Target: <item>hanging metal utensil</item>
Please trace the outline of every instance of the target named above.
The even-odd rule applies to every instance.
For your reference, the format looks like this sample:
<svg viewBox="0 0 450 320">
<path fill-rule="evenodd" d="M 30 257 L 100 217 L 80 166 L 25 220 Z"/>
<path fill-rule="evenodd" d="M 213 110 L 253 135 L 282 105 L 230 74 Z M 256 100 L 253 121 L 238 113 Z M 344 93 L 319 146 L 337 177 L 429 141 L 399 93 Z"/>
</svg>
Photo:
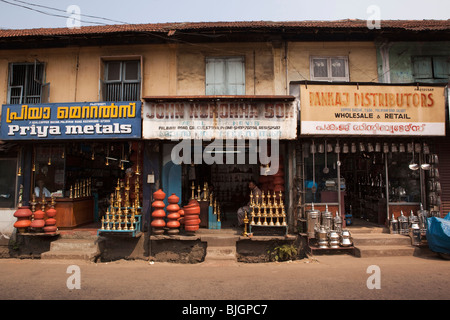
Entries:
<svg viewBox="0 0 450 320">
<path fill-rule="evenodd" d="M 414 148 L 412 150 L 412 159 L 409 165 L 409 168 L 414 171 L 419 169 L 419 166 L 416 162 L 415 164 Z M 411 144 L 414 145 L 414 144 L 415 143 Z"/>
<path fill-rule="evenodd" d="M 327 150 L 328 150 L 327 146 L 327 142 L 325 139 L 325 166 L 323 170 L 324 175 L 325 174 L 329 173 L 329 168 L 327 166 Z"/>
</svg>

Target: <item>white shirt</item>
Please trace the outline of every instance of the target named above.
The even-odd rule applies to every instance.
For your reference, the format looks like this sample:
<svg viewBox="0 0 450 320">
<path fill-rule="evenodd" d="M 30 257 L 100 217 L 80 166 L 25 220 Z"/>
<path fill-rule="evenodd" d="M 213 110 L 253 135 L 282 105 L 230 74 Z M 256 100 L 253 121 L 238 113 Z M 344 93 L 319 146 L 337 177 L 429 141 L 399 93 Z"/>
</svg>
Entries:
<svg viewBox="0 0 450 320">
<path fill-rule="evenodd" d="M 51 197 L 51 194 L 49 190 L 45 187 L 44 187 L 42 192 L 44 193 L 45 197 Z M 39 187 L 35 187 L 35 191 L 34 191 L 36 196 L 39 197 L 40 195 L 40 189 Z"/>
</svg>

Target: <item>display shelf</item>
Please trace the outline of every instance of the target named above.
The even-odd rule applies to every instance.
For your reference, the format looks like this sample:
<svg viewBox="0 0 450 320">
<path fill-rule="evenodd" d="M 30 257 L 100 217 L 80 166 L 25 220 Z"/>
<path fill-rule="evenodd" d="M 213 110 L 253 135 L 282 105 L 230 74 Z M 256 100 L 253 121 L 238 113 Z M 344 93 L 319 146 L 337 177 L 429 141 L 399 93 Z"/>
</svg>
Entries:
<svg viewBox="0 0 450 320">
<path fill-rule="evenodd" d="M 127 233 L 134 237 L 138 236 L 141 232 L 142 220 L 142 214 L 127 214 L 125 222 L 125 215 L 121 214 L 119 219 L 119 215 L 115 214 L 111 214 L 107 213 L 107 219 L 102 218 L 102 225 L 100 229 L 98 229 L 97 234 L 98 235 L 101 233 L 120 234 Z M 138 209 L 139 211 L 143 208 L 139 207 Z M 123 208 L 124 211 L 127 208 Z"/>
</svg>

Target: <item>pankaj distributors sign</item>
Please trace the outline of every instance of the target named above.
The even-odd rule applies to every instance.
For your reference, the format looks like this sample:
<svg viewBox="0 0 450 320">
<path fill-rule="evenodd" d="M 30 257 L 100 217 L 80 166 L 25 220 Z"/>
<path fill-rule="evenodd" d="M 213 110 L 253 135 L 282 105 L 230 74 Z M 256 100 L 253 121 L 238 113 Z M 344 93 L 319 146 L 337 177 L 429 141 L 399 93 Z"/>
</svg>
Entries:
<svg viewBox="0 0 450 320">
<path fill-rule="evenodd" d="M 121 138 L 141 138 L 141 101 L 135 101 L 131 102 L 71 103 L 59 103 L 24 105 L 3 105 L 1 117 L 1 140 L 7 140 L 65 139 L 98 139 Z"/>
<path fill-rule="evenodd" d="M 445 87 L 431 86 L 358 85 L 306 84 L 300 86 L 301 134 L 308 135 L 393 135 L 441 136 L 445 135 Z"/>
</svg>

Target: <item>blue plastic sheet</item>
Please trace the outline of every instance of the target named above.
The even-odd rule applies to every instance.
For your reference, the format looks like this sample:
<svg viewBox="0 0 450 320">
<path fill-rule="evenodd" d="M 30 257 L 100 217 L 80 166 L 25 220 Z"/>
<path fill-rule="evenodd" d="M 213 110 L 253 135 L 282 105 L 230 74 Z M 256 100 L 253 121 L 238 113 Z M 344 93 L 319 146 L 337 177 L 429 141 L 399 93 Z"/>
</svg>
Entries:
<svg viewBox="0 0 450 320">
<path fill-rule="evenodd" d="M 440 253 L 445 253 L 450 254 L 450 213 L 443 218 L 431 217 L 427 219 L 428 224 L 427 229 L 427 239 L 430 250 Z"/>
</svg>

